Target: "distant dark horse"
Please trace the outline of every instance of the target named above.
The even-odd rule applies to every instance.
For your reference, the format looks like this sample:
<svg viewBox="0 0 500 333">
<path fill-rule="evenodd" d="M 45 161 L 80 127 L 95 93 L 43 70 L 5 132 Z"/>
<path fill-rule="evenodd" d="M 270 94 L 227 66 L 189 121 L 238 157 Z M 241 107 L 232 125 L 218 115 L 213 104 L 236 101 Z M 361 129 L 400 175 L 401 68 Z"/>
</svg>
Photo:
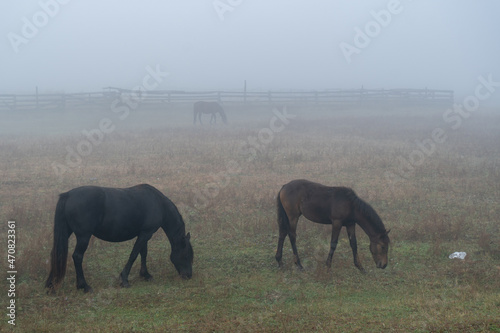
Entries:
<svg viewBox="0 0 500 333">
<path fill-rule="evenodd" d="M 82 265 L 83 257 L 92 235 L 103 240 L 113 242 L 121 242 L 137 237 L 128 261 L 120 275 L 122 287 L 129 287 L 128 278 L 132 265 L 140 252 L 141 258 L 140 276 L 149 281 L 152 277 L 146 268 L 147 242 L 161 226 L 171 243 L 171 253 L 170 258 L 176 269 L 182 278 L 189 279 L 192 275 L 193 250 L 190 243 L 190 234 L 185 235 L 185 224 L 175 205 L 157 189 L 147 184 L 143 184 L 124 189 L 89 186 L 79 187 L 60 195 L 56 208 L 54 222 L 54 241 L 51 256 L 51 270 L 46 283 L 46 287 L 52 290 L 61 282 L 65 275 L 68 250 L 68 239 L 72 233 L 75 233 L 77 243 L 72 257 L 75 265 L 77 289 L 82 289 L 86 292 L 93 291 L 85 280 Z"/>
<path fill-rule="evenodd" d="M 196 124 L 197 117 L 201 125 L 202 124 L 201 117 L 202 114 L 211 114 L 210 124 L 216 123 L 216 114 L 219 113 L 221 118 L 224 123 L 227 123 L 226 115 L 221 105 L 217 102 L 211 102 L 199 101 L 195 103 L 193 108 L 194 120 L 193 124 Z"/>
<path fill-rule="evenodd" d="M 283 186 L 277 197 L 277 202 L 279 233 L 279 238 L 276 259 L 279 265 L 282 266 L 282 251 L 285 238 L 289 236 L 295 260 L 295 264 L 302 269 L 296 246 L 296 229 L 298 220 L 301 215 L 314 222 L 322 224 L 332 224 L 332 230 L 330 250 L 326 263 L 327 267 L 331 268 L 332 258 L 337 245 L 339 234 L 342 227 L 346 227 L 354 259 L 354 264 L 360 271 L 364 272 L 357 253 L 357 243 L 355 233 L 355 222 L 368 234 L 370 241 L 370 250 L 377 267 L 384 269 L 388 263 L 387 255 L 389 244 L 388 230 L 386 230 L 379 216 L 371 206 L 356 195 L 352 189 L 344 187 L 330 187 L 305 180 L 294 180 Z"/>
</svg>

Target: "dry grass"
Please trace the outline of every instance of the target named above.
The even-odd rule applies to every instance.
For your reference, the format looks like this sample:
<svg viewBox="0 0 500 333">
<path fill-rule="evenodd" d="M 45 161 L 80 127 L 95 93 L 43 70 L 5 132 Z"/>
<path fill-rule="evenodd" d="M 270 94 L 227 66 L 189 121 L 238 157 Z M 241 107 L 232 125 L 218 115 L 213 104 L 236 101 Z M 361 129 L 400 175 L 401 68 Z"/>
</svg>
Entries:
<svg viewBox="0 0 500 333">
<path fill-rule="evenodd" d="M 271 108 L 244 109 L 239 107 L 228 111 L 229 125 L 193 127 L 191 116 L 185 109 L 169 109 L 164 113 L 145 110 L 116 125 L 116 130 L 110 134 L 74 167 L 59 176 L 53 171 L 52 162 L 64 164 L 68 146 L 75 149 L 82 140 L 81 130 L 93 128 L 106 113 L 93 112 L 86 116 L 80 127 L 73 119 L 57 113 L 46 115 L 60 122 L 60 128 L 49 122 L 55 135 L 4 135 L 0 143 L 1 217 L 17 220 L 18 234 L 17 256 L 19 301 L 18 322 L 25 330 L 120 331 L 205 331 L 427 331 L 500 330 L 498 315 L 500 308 L 500 234 L 498 217 L 500 213 L 500 119 L 495 110 L 485 110 L 474 115 L 457 131 L 448 130 L 448 139 L 410 173 L 390 184 L 385 176 L 386 171 L 398 173 L 398 158 L 407 158 L 416 147 L 415 140 L 425 140 L 435 127 L 445 127 L 440 117 L 444 110 L 347 110 L 307 109 L 291 105 L 288 113 L 297 115 L 284 130 L 259 143 L 259 132 L 268 127 L 273 114 Z M 132 247 L 131 242 L 113 244 L 94 240 L 86 253 L 84 265 L 88 280 L 95 290 L 94 295 L 84 295 L 74 290 L 75 278 L 72 262 L 64 284 L 57 296 L 46 296 L 43 289 L 52 239 L 52 220 L 58 193 L 86 184 L 124 187 L 147 182 L 162 191 L 178 205 L 192 235 L 195 252 L 195 275 L 191 281 L 179 281 L 168 260 L 169 251 L 164 234 L 156 233 L 150 243 L 149 267 L 156 280 L 150 283 L 140 281 L 136 265 L 131 272 L 132 289 L 118 288 L 117 277 Z M 276 270 L 274 259 L 277 236 L 275 217 L 275 195 L 283 184 L 294 178 L 306 178 L 326 184 L 350 186 L 379 212 L 391 234 L 392 245 L 389 267 L 384 271 L 376 271 L 370 258 L 366 236 L 358 230 L 361 261 L 369 271 L 367 276 L 360 275 L 354 267 L 347 238 L 342 234 L 334 259 L 333 272 L 326 272 L 324 265 L 329 245 L 330 228 L 301 220 L 298 232 L 298 246 L 306 272 L 294 270 L 288 240 L 285 244 L 284 270 Z M 469 254 L 464 262 L 446 258 L 453 251 L 465 251 Z M 259 146 L 250 154 L 249 143 L 256 139 Z"/>
</svg>

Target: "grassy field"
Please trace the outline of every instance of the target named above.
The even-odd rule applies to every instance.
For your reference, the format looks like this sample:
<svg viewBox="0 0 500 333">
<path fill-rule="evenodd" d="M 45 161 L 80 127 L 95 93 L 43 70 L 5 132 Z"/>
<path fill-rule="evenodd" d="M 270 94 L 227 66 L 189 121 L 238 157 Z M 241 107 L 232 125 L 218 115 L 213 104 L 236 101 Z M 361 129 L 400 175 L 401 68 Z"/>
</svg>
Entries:
<svg viewBox="0 0 500 333">
<path fill-rule="evenodd" d="M 47 332 L 175 332 L 310 332 L 469 332 L 500 331 L 500 109 L 480 109 L 455 128 L 443 118 L 445 108 L 367 108 L 351 109 L 305 108 L 289 104 L 287 111 L 291 118 L 270 107 L 256 108 L 226 107 L 229 125 L 193 126 L 190 110 L 172 107 L 161 112 L 135 110 L 124 120 L 107 110 L 8 114 L 0 125 L 0 185 L 1 247 L 7 252 L 7 220 L 16 220 L 16 326 L 9 325 L 4 314 L 0 331 Z M 94 292 L 86 295 L 75 289 L 75 274 L 71 256 L 65 281 L 55 295 L 47 295 L 44 289 L 52 240 L 53 216 L 58 194 L 80 185 L 126 187 L 145 182 L 158 188 L 180 207 L 195 253 L 192 280 L 181 280 L 169 260 L 170 248 L 165 235 L 159 230 L 149 243 L 149 271 L 155 278 L 148 282 L 139 278 L 139 260 L 130 273 L 131 288 L 121 289 L 117 278 L 132 248 L 132 241 L 112 244 L 93 238 L 84 258 L 84 272 Z M 282 185 L 295 178 L 305 178 L 326 184 L 349 186 L 374 207 L 391 233 L 389 264 L 385 270 L 377 270 L 369 252 L 367 236 L 358 228 L 358 254 L 368 273 L 362 276 L 353 264 L 351 250 L 344 231 L 341 235 L 330 272 L 324 265 L 329 250 L 330 228 L 300 218 L 297 245 L 305 271 L 295 269 L 288 239 L 284 245 L 284 267 L 279 270 L 274 258 L 278 233 L 274 198 Z M 447 258 L 454 251 L 467 251 L 465 260 Z M 8 283 L 4 283 L 1 302 L 6 314 Z M 102 119 L 108 119 L 107 133 L 97 134 Z M 70 254 L 76 241 L 70 237 Z M 82 131 L 95 134 L 87 138 Z"/>
</svg>

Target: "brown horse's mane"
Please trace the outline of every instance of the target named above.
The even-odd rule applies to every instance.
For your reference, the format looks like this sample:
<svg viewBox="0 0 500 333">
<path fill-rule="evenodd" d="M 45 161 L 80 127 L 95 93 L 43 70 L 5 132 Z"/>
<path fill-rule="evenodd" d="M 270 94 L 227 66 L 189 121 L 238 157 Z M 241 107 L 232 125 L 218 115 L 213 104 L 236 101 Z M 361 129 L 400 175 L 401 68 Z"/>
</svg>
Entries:
<svg viewBox="0 0 500 333">
<path fill-rule="evenodd" d="M 370 204 L 369 204 L 360 198 L 352 191 L 353 196 L 352 198 L 354 206 L 356 210 L 367 218 L 367 219 L 373 226 L 378 233 L 387 233 L 386 229 L 380 217 Z"/>
</svg>

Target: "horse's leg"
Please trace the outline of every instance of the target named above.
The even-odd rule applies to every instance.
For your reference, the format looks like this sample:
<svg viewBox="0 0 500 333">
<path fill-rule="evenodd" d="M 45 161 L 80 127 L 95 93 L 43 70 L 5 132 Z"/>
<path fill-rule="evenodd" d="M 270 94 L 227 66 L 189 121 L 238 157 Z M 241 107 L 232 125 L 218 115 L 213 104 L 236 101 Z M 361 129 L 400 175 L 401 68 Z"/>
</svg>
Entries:
<svg viewBox="0 0 500 333">
<path fill-rule="evenodd" d="M 352 249 L 354 264 L 362 273 L 366 272 L 364 268 L 362 266 L 357 253 L 357 242 L 355 232 L 355 225 L 354 223 L 346 227 L 349 239 L 350 245 Z"/>
<path fill-rule="evenodd" d="M 339 220 L 334 220 L 332 223 L 332 231 L 330 247 L 330 251 L 326 262 L 326 266 L 329 268 L 331 267 L 333 255 L 338 243 L 338 239 L 342 226 L 342 222 Z"/>
<path fill-rule="evenodd" d="M 144 278 L 144 279 L 148 281 L 152 279 L 153 278 L 152 275 L 150 275 L 147 269 L 146 263 L 147 251 L 148 253 L 147 246 L 147 242 L 146 242 L 140 251 L 141 259 L 141 265 L 140 276 Z"/>
<path fill-rule="evenodd" d="M 279 236 L 278 245 L 275 258 L 278 263 L 278 266 L 281 267 L 282 265 L 282 252 L 285 239 L 288 233 L 288 231 L 286 227 L 280 224 L 279 227 Z"/>
<path fill-rule="evenodd" d="M 131 253 L 128 261 L 124 268 L 120 274 L 121 284 L 122 287 L 129 287 L 128 277 L 132 266 L 138 255 L 142 250 L 142 249 L 147 243 L 150 238 L 151 238 L 152 234 L 140 234 L 135 242 Z"/>
<path fill-rule="evenodd" d="M 294 256 L 294 261 L 298 268 L 302 270 L 303 268 L 300 262 L 296 245 L 296 230 L 298 221 L 298 217 L 294 217 L 293 219 L 290 219 L 290 226 L 288 232 L 288 236 L 289 236 L 292 249 Z"/>
<path fill-rule="evenodd" d="M 77 289 L 83 289 L 85 293 L 92 292 L 92 288 L 88 285 L 85 279 L 82 266 L 83 258 L 85 252 L 88 246 L 91 235 L 87 236 L 77 236 L 77 243 L 74 252 L 72 256 L 74 262 L 76 274 L 76 279 Z"/>
</svg>

